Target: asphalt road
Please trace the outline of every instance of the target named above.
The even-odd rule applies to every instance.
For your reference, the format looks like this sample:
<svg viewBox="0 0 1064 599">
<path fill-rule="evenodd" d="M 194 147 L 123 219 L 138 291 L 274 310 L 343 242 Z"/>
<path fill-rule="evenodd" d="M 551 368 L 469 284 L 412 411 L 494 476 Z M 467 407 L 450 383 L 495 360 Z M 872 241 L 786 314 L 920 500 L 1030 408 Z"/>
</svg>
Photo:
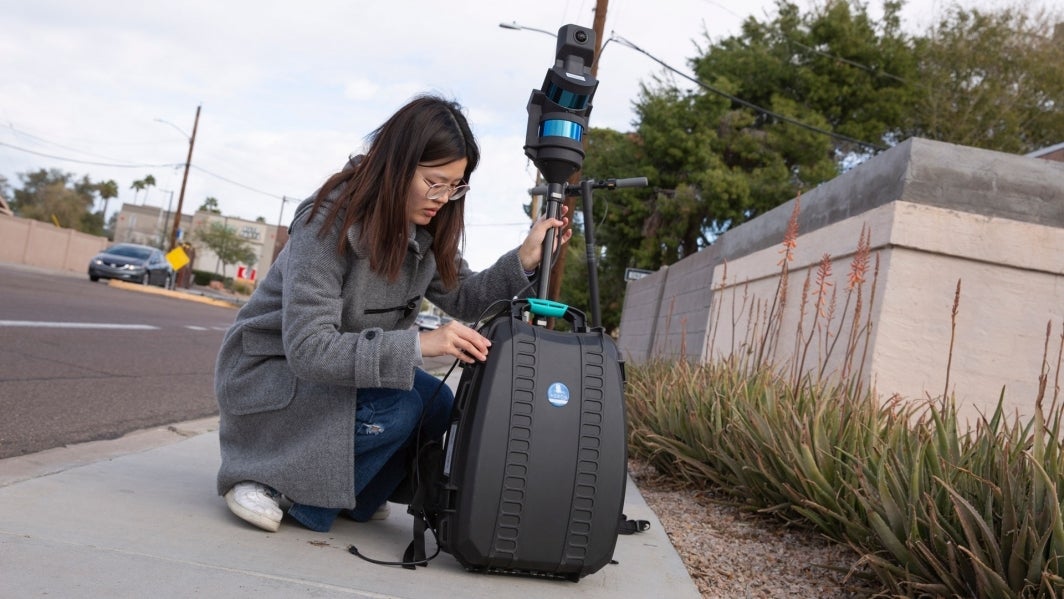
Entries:
<svg viewBox="0 0 1064 599">
<path fill-rule="evenodd" d="M 170 294 L 152 294 L 87 280 L 87 275 L 54 272 L 0 263 L 0 459 L 88 441 L 115 438 L 135 430 L 217 415 L 213 386 L 214 362 L 224 333 L 235 317 L 237 309 L 189 301 Z M 453 362 L 451 358 L 425 359 L 425 369 L 442 375 Z M 462 372 L 458 369 L 451 376 L 456 381 Z"/>
<path fill-rule="evenodd" d="M 213 390 L 214 362 L 223 334 L 236 315 L 235 309 L 122 289 L 78 276 L 0 264 L 0 458 L 22 455 L 74 443 L 117 437 L 135 430 L 217 414 Z"/>
</svg>

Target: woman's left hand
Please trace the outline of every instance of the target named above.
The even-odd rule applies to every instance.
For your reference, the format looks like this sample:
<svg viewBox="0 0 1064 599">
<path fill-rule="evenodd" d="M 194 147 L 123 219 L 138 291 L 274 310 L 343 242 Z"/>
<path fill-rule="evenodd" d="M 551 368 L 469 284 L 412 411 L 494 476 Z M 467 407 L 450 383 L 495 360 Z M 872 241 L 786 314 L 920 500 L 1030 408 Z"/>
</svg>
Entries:
<svg viewBox="0 0 1064 599">
<path fill-rule="evenodd" d="M 488 349 L 492 342 L 473 329 L 457 321 L 452 321 L 436 329 L 419 333 L 422 357 L 453 356 L 465 363 L 471 363 L 486 360 Z"/>
<path fill-rule="evenodd" d="M 566 215 L 568 210 L 567 206 L 561 205 L 560 218 L 548 219 L 542 216 L 535 222 L 529 234 L 518 249 L 518 256 L 524 271 L 533 271 L 541 264 L 543 244 L 547 233 L 552 227 L 562 233 L 555 235 L 554 251 L 568 242 L 572 235 L 572 230 L 568 228 L 569 219 Z"/>
</svg>

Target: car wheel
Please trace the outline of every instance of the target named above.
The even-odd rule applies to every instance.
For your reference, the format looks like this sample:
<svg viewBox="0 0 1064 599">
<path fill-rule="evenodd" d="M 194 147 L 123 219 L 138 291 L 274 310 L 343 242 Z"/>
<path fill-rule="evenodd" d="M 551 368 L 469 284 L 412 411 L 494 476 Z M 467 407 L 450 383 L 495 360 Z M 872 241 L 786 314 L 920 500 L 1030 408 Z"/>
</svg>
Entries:
<svg viewBox="0 0 1064 599">
<path fill-rule="evenodd" d="M 172 289 L 172 282 L 173 276 L 171 273 L 167 273 L 164 279 L 163 285 L 162 285 L 164 289 Z"/>
<path fill-rule="evenodd" d="M 146 273 L 142 276 L 141 283 L 141 284 L 146 286 L 150 284 L 150 273 L 148 272 L 144 272 Z"/>
<path fill-rule="evenodd" d="M 95 275 L 89 275 L 90 281 L 95 282 L 97 282 L 98 281 L 100 277 Z"/>
</svg>

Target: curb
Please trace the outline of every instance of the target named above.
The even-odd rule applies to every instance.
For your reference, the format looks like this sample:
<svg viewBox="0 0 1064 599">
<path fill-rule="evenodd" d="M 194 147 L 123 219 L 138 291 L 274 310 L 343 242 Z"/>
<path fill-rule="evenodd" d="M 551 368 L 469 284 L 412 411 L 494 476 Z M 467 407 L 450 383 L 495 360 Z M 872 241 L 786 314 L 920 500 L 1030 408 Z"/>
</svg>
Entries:
<svg viewBox="0 0 1064 599">
<path fill-rule="evenodd" d="M 167 289 L 154 286 L 137 284 L 112 279 L 107 282 L 109 286 L 127 290 L 165 296 L 223 307 L 240 308 L 246 300 L 234 299 L 226 299 L 208 296 L 198 291 L 183 291 Z"/>
<path fill-rule="evenodd" d="M 85 465 L 143 451 L 178 442 L 190 437 L 214 431 L 218 429 L 218 416 L 204 418 L 133 431 L 117 438 L 91 441 L 49 449 L 34 453 L 0 460 L 0 488 L 17 483 L 58 473 Z"/>
</svg>

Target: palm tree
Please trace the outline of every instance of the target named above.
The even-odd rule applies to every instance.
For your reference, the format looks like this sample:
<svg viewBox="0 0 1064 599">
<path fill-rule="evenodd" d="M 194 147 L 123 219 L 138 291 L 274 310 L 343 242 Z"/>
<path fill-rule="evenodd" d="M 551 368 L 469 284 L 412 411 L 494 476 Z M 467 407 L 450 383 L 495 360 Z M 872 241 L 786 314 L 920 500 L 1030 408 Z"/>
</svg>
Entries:
<svg viewBox="0 0 1064 599">
<path fill-rule="evenodd" d="M 145 176 L 145 178 L 140 180 L 134 180 L 131 185 L 131 189 L 135 189 L 134 204 L 136 204 L 136 199 L 139 192 L 156 185 L 156 181 L 153 175 L 150 174 Z M 147 193 L 145 197 L 145 203 L 147 198 Z"/>
<path fill-rule="evenodd" d="M 137 196 L 140 191 L 143 191 L 146 186 L 145 182 L 142 180 L 134 180 L 131 185 L 131 189 L 135 190 L 134 199 L 134 204 L 138 203 L 137 202 Z"/>
</svg>

